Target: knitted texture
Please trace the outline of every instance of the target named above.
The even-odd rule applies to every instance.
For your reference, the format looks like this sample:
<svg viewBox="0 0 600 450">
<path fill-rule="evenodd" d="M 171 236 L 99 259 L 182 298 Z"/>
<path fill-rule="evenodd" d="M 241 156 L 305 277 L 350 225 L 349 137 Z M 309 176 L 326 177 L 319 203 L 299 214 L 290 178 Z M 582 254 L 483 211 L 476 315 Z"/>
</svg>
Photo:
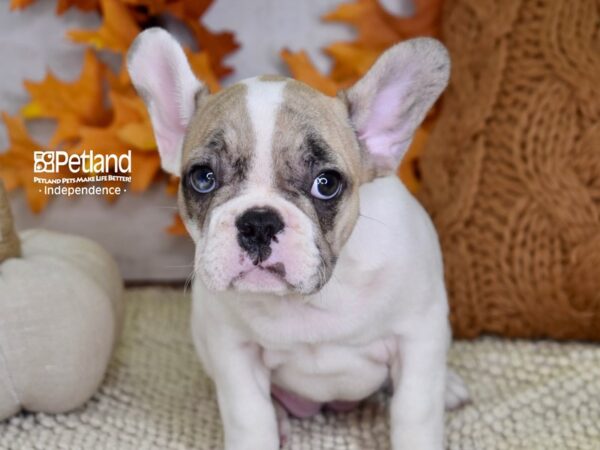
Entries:
<svg viewBox="0 0 600 450">
<path fill-rule="evenodd" d="M 189 328 L 190 302 L 179 290 L 143 289 L 126 292 L 126 314 L 124 331 L 105 380 L 98 393 L 82 408 L 67 414 L 20 414 L 0 424 L 0 449 L 111 449 L 118 450 L 161 449 L 181 449 L 216 450 L 222 448 L 222 430 L 213 384 L 203 372 L 192 345 Z M 450 365 L 464 377 L 472 393 L 473 402 L 447 415 L 446 426 L 447 449 L 497 450 L 592 450 L 600 447 L 600 347 L 582 344 L 560 344 L 549 342 L 514 342 L 497 338 L 486 338 L 475 341 L 454 343 L 450 353 Z M 389 450 L 388 399 L 383 393 L 365 402 L 358 410 L 346 414 L 323 413 L 306 420 L 292 419 L 288 450 Z"/>
<path fill-rule="evenodd" d="M 419 197 L 432 215 L 441 238 L 455 335 L 472 338 L 486 331 L 514 337 L 539 337 L 600 339 L 600 3 L 596 0 L 448 0 L 444 10 L 443 35 L 453 61 L 451 80 L 436 127 L 429 140 L 422 159 L 423 189 Z"/>
</svg>

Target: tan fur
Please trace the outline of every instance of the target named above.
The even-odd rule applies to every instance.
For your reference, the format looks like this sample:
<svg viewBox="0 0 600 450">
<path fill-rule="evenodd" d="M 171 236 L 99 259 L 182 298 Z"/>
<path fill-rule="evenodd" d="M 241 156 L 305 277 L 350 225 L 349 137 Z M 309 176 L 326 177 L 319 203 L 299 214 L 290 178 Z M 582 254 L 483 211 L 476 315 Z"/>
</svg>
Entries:
<svg viewBox="0 0 600 450">
<path fill-rule="evenodd" d="M 273 141 L 274 172 L 285 174 L 289 169 L 285 164 L 294 158 L 289 153 L 298 149 L 307 129 L 314 129 L 334 151 L 335 162 L 353 183 L 349 186 L 351 191 L 339 208 L 335 226 L 325 237 L 336 254 L 351 232 L 358 215 L 358 191 L 362 162 L 357 140 L 349 121 L 346 107 L 340 100 L 323 94 L 303 83 L 289 79 L 284 90 L 284 101 L 278 115 Z"/>
<path fill-rule="evenodd" d="M 242 84 L 236 84 L 215 94 L 204 96 L 198 99 L 198 107 L 188 127 L 186 138 L 184 143 L 183 154 L 184 168 L 186 161 L 192 158 L 200 146 L 204 145 L 211 132 L 218 128 L 223 129 L 226 133 L 226 138 L 230 138 L 232 146 L 240 150 L 252 151 L 248 144 L 254 141 L 253 133 L 246 106 L 247 87 Z"/>
<path fill-rule="evenodd" d="M 198 107 L 190 123 L 183 146 L 182 167 L 184 172 L 197 160 L 205 156 L 206 146 L 215 130 L 222 130 L 227 148 L 227 154 L 222 156 L 230 161 L 243 157 L 250 159 L 253 151 L 255 138 L 246 107 L 246 101 L 247 87 L 242 84 L 236 84 L 213 95 L 200 96 L 197 100 Z M 209 212 L 207 206 L 188 202 L 184 198 L 183 191 L 179 189 L 178 202 L 184 223 L 188 224 L 188 230 L 194 230 L 193 220 L 203 222 Z M 224 186 L 223 190 L 219 189 L 209 205 L 213 207 L 226 201 L 235 195 L 237 186 Z"/>
<path fill-rule="evenodd" d="M 260 76 L 258 79 L 262 82 L 280 82 L 289 80 L 289 78 L 283 76 L 271 74 L 267 74 Z"/>
</svg>

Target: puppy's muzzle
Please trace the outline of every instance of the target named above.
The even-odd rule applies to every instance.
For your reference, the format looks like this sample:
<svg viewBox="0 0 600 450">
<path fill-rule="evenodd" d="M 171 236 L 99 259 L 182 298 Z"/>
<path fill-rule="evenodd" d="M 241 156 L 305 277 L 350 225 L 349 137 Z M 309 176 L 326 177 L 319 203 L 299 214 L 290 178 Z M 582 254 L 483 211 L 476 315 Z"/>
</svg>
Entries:
<svg viewBox="0 0 600 450">
<path fill-rule="evenodd" d="M 240 246 L 248 255 L 256 266 L 265 260 L 271 255 L 271 241 L 277 242 L 276 235 L 284 230 L 284 223 L 279 214 L 274 210 L 270 208 L 253 208 L 246 211 L 236 220 L 235 224 L 238 230 L 237 240 Z"/>
</svg>

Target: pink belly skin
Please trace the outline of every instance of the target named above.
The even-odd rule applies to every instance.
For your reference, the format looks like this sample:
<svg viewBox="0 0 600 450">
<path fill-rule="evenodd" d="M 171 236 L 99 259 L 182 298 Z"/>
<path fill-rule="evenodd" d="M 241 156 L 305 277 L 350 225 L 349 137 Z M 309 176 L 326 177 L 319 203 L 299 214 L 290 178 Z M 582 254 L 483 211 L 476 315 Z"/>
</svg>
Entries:
<svg viewBox="0 0 600 450">
<path fill-rule="evenodd" d="M 307 418 L 317 414 L 325 407 L 337 412 L 347 412 L 353 409 L 361 403 L 358 401 L 336 401 L 325 403 L 315 402 L 304 398 L 281 388 L 275 385 L 271 385 L 271 395 L 293 416 L 299 418 Z"/>
</svg>

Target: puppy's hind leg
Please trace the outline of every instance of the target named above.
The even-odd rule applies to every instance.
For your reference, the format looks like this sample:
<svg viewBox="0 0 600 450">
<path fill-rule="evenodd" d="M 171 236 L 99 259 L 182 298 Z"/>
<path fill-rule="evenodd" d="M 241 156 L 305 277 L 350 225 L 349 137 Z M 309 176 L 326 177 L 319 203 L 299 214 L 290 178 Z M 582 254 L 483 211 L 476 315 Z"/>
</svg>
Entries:
<svg viewBox="0 0 600 450">
<path fill-rule="evenodd" d="M 285 449 L 290 439 L 291 433 L 291 428 L 290 419 L 287 411 L 284 406 L 280 404 L 277 400 L 273 399 L 273 402 L 275 410 L 278 428 L 280 447 L 280 449 Z"/>
</svg>

